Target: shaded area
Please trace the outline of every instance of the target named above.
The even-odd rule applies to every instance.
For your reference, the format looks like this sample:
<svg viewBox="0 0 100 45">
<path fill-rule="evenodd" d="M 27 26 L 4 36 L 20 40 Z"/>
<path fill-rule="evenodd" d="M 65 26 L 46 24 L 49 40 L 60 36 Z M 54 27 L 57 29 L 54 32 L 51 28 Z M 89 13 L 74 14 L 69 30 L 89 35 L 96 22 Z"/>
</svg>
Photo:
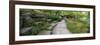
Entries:
<svg viewBox="0 0 100 45">
<path fill-rule="evenodd" d="M 85 11 L 74 11 L 60 10 L 49 10 L 35 9 L 20 9 L 20 35 L 44 35 L 59 34 L 64 34 L 79 33 L 89 33 L 90 31 L 90 14 L 89 13 L 91 12 Z"/>
</svg>

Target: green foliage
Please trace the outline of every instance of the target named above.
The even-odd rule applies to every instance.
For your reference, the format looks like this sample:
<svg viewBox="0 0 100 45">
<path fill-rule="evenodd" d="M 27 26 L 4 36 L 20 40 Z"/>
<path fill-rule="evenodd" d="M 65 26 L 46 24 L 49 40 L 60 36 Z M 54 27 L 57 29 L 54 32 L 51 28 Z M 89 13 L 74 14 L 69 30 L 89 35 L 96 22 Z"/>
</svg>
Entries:
<svg viewBox="0 0 100 45">
<path fill-rule="evenodd" d="M 87 33 L 89 29 L 89 25 L 85 24 L 82 22 L 69 19 L 66 21 L 68 23 L 66 24 L 68 29 L 73 33 Z"/>
<path fill-rule="evenodd" d="M 37 35 L 40 31 L 46 30 L 50 30 L 47 28 L 49 27 L 51 23 L 56 22 L 62 21 L 61 20 L 65 17 L 66 19 L 67 17 L 66 22 L 67 27 L 65 28 L 67 28 L 73 33 L 84 33 L 88 32 L 88 31 L 90 27 L 89 24 L 90 26 L 89 22 L 90 24 L 90 16 L 89 12 L 83 11 L 73 11 L 59 10 L 49 10 L 35 9 L 20 9 L 20 15 L 22 15 L 21 18 L 20 20 L 21 24 L 21 28 L 26 27 L 31 27 L 32 25 L 32 33 L 33 35 Z M 31 17 L 27 20 L 25 19 L 23 19 L 27 17 L 28 14 L 28 17 Z M 23 15 L 24 14 L 26 14 L 26 17 L 24 16 Z M 36 14 L 38 17 L 35 17 Z"/>
<path fill-rule="evenodd" d="M 45 30 L 49 30 L 47 29 L 49 26 L 49 22 L 46 22 L 46 20 L 41 18 L 42 19 L 40 19 L 36 18 L 38 19 L 33 19 L 34 21 L 32 24 L 32 34 L 35 35 L 39 33 L 39 32 Z M 37 22 L 37 20 L 38 20 L 38 21 Z"/>
</svg>

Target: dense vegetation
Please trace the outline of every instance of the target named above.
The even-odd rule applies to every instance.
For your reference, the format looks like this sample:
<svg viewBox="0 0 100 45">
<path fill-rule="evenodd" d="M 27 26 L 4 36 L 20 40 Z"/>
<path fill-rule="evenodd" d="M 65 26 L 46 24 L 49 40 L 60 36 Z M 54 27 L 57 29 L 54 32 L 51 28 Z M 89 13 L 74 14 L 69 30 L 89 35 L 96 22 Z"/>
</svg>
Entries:
<svg viewBox="0 0 100 45">
<path fill-rule="evenodd" d="M 60 10 L 49 10 L 35 9 L 20 9 L 20 29 L 24 28 L 25 27 L 32 27 L 32 32 L 29 34 L 36 35 L 41 31 L 46 30 L 53 30 L 48 28 L 49 26 L 50 28 L 50 24 L 59 22 L 60 21 L 64 18 L 66 18 L 65 20 L 66 22 L 66 27 L 67 25 L 66 29 L 67 28 L 73 33 L 85 33 L 89 32 L 89 27 L 90 29 L 89 22 L 90 17 L 88 16 L 90 16 L 89 13 L 90 12 L 82 11 L 74 11 Z"/>
</svg>

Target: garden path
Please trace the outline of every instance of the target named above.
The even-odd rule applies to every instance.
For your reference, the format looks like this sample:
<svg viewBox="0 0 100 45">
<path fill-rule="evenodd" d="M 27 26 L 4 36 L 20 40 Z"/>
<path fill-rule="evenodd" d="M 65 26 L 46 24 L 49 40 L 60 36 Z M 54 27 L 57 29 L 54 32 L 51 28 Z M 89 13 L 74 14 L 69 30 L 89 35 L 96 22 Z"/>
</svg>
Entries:
<svg viewBox="0 0 100 45">
<path fill-rule="evenodd" d="M 54 28 L 52 32 L 52 34 L 70 34 L 71 33 L 67 28 L 66 24 L 65 19 L 62 19 L 61 21 L 57 23 L 57 24 Z"/>
<path fill-rule="evenodd" d="M 65 19 L 62 19 L 61 21 L 57 23 L 57 24 L 52 31 L 47 31 L 45 30 L 40 32 L 38 35 L 48 35 L 53 34 L 51 35 L 56 34 L 71 34 L 71 33 L 67 28 L 66 24 Z"/>
</svg>

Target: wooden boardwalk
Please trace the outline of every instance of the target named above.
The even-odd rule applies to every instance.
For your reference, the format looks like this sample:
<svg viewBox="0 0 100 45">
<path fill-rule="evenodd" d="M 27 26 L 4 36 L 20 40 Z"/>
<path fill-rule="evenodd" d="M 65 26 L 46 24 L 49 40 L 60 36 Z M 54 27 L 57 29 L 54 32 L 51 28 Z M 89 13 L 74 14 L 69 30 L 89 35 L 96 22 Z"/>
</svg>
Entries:
<svg viewBox="0 0 100 45">
<path fill-rule="evenodd" d="M 68 34 L 72 33 L 68 30 L 64 19 L 59 22 L 58 22 L 57 27 L 56 25 L 52 32 L 54 34 Z"/>
<path fill-rule="evenodd" d="M 59 22 L 57 24 L 52 31 L 48 31 L 44 30 L 46 31 L 42 31 L 38 34 L 41 35 L 51 35 L 52 32 L 52 35 L 59 34 L 70 34 L 72 33 L 68 30 L 64 19 Z"/>
</svg>

